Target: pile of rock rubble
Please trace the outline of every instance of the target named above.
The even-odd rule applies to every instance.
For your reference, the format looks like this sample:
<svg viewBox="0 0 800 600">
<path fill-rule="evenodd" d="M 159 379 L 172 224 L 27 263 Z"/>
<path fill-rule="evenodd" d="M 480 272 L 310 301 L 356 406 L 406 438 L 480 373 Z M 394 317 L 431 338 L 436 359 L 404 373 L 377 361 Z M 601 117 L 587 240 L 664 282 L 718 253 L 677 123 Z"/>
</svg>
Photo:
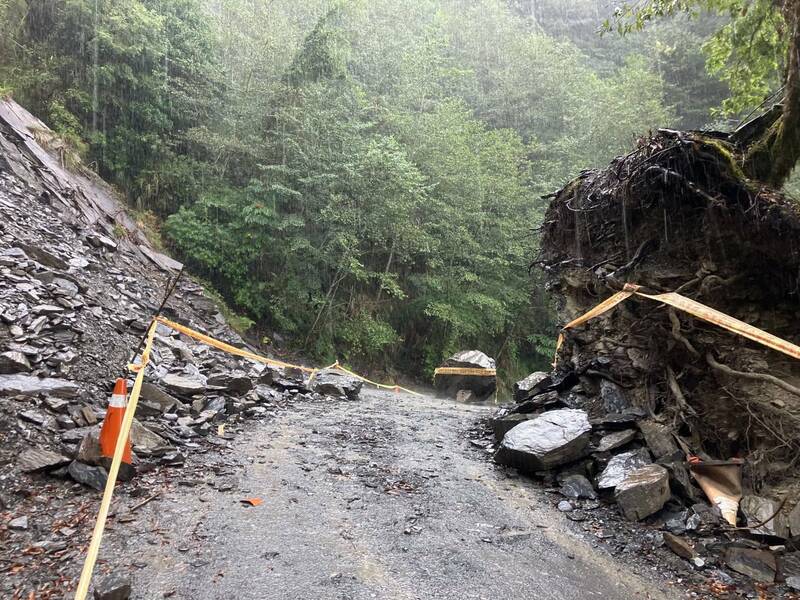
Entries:
<svg viewBox="0 0 800 600">
<path fill-rule="evenodd" d="M 496 441 L 495 461 L 542 479 L 563 497 L 556 506 L 574 521 L 582 521 L 599 508 L 615 504 L 624 519 L 643 522 L 648 529 L 657 531 L 658 542 L 685 560 L 694 572 L 704 572 L 716 580 L 734 581 L 724 568 L 763 584 L 782 582 L 795 589 L 800 588 L 800 504 L 788 503 L 781 512 L 779 502 L 745 493 L 740 503 L 740 530 L 730 526 L 693 480 L 686 457 L 670 424 L 658 422 L 630 403 L 623 388 L 608 379 L 553 373 L 534 373 L 515 385 L 515 403 L 501 407 L 489 422 Z M 589 396 L 602 401 L 588 402 Z"/>
<path fill-rule="evenodd" d="M 97 437 L 115 378 L 127 374 L 127 365 L 163 295 L 167 282 L 182 265 L 153 249 L 107 186 L 87 172 L 66 171 L 37 143 L 30 131 L 47 128 L 11 100 L 0 102 L 0 204 L 5 218 L 0 223 L 0 511 L 12 512 L 21 491 L 40 482 L 23 474 L 47 473 L 102 490 L 107 473 L 97 447 Z M 204 445 L 220 444 L 219 424 L 268 416 L 290 401 L 331 396 L 354 399 L 362 383 L 336 371 L 318 372 L 312 381 L 300 370 L 274 368 L 229 356 L 159 325 L 131 436 L 135 468 L 143 473 L 157 465 L 181 466 L 187 455 Z M 201 286 L 184 276 L 164 309 L 164 315 L 231 344 L 246 348 L 247 344 L 226 324 L 215 303 L 205 295 Z M 23 526 L 23 517 L 9 521 L 9 530 Z"/>
</svg>

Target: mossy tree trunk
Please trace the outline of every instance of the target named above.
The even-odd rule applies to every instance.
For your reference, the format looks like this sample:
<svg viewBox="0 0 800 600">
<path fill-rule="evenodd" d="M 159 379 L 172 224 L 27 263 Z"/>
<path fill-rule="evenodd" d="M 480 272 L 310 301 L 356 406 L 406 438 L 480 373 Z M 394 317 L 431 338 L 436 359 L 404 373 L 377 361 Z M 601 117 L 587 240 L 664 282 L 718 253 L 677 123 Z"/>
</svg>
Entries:
<svg viewBox="0 0 800 600">
<path fill-rule="evenodd" d="M 790 37 L 786 71 L 782 113 L 779 119 L 769 127 L 761 137 L 750 146 L 745 158 L 745 169 L 750 177 L 780 188 L 788 178 L 793 168 L 800 158 L 800 0 L 786 0 L 784 7 L 784 15 Z"/>
</svg>

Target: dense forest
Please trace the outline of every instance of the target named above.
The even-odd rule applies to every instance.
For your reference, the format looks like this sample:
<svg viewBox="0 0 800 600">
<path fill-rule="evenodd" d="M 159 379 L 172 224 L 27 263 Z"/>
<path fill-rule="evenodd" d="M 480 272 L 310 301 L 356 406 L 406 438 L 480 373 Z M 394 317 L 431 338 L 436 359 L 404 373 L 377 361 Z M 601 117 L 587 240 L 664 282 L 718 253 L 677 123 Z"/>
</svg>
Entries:
<svg viewBox="0 0 800 600">
<path fill-rule="evenodd" d="M 475 346 L 495 357 L 511 378 L 547 363 L 552 354 L 554 326 L 543 283 L 529 271 L 547 195 L 582 169 L 601 165 L 630 149 L 637 138 L 658 127 L 729 128 L 778 87 L 782 40 L 756 38 L 759 61 L 746 61 L 737 53 L 749 19 L 771 2 L 717 2 L 718 10 L 659 19 L 647 26 L 600 0 L 0 0 L 0 87 L 54 128 L 70 145 L 70 153 L 115 185 L 142 219 L 159 229 L 165 244 L 254 323 L 253 330 L 317 358 L 337 356 L 361 367 L 428 373 L 449 352 Z M 736 11 L 738 4 L 754 4 L 751 16 Z"/>
</svg>

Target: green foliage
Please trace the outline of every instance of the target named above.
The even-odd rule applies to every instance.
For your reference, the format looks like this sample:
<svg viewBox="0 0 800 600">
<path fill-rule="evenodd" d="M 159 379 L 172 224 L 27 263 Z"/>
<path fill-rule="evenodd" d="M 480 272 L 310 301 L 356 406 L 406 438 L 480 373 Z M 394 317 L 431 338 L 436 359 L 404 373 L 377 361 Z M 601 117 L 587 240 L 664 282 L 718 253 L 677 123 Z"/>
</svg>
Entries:
<svg viewBox="0 0 800 600">
<path fill-rule="evenodd" d="M 537 251 L 535 231 L 544 214 L 540 195 L 551 191 L 580 169 L 604 164 L 649 128 L 671 124 L 676 117 L 663 98 L 672 48 L 659 49 L 660 69 L 653 69 L 656 53 L 624 58 L 610 48 L 601 60 L 588 56 L 586 47 L 531 24 L 500 0 L 373 0 L 369 1 L 109 0 L 91 0 L 0 0 L 0 10 L 9 16 L 0 29 L 0 81 L 59 132 L 82 141 L 87 159 L 125 191 L 155 235 L 164 216 L 163 238 L 245 318 L 225 308 L 229 321 L 281 333 L 293 346 L 319 358 L 343 358 L 356 365 L 431 371 L 448 353 L 475 346 L 497 357 L 501 368 L 512 377 L 546 365 L 552 356 L 553 318 L 540 281 L 527 268 Z"/>
<path fill-rule="evenodd" d="M 737 114 L 759 103 L 780 84 L 788 47 L 787 27 L 781 12 L 781 3 L 770 0 L 647 0 L 643 2 L 624 2 L 616 8 L 613 17 L 602 24 L 606 31 L 615 30 L 624 35 L 641 30 L 647 25 L 664 17 L 685 14 L 695 18 L 705 12 L 723 15 L 727 20 L 703 46 L 707 56 L 707 67 L 710 73 L 716 75 L 730 87 L 731 95 L 723 101 L 723 109 L 728 114 Z"/>
</svg>

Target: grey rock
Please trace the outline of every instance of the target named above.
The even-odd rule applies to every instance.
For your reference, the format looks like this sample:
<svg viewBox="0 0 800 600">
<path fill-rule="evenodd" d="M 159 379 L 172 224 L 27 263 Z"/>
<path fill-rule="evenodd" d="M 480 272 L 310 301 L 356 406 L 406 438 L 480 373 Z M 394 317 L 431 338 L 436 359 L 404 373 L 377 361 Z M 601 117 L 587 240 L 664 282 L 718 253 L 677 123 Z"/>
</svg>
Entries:
<svg viewBox="0 0 800 600">
<path fill-rule="evenodd" d="M 43 449 L 37 448 L 31 448 L 22 452 L 16 462 L 22 472 L 34 472 L 52 470 L 69 463 L 70 459 L 58 453 Z"/>
<path fill-rule="evenodd" d="M 108 475 L 104 468 L 96 466 L 90 466 L 74 460 L 68 467 L 68 474 L 77 482 L 100 491 L 104 490 Z"/>
<path fill-rule="evenodd" d="M 116 250 L 118 244 L 106 236 L 93 232 L 91 232 L 86 235 L 86 240 L 93 246 L 99 248 L 104 248 L 111 251 Z"/>
<path fill-rule="evenodd" d="M 62 414 L 66 414 L 70 406 L 70 402 L 66 400 L 60 398 L 52 397 L 46 397 L 44 400 L 44 404 L 51 410 L 58 413 Z"/>
<path fill-rule="evenodd" d="M 740 508 L 747 520 L 747 526 L 751 528 L 751 532 L 763 535 L 768 535 L 786 538 L 790 537 L 790 526 L 788 520 L 783 514 L 779 514 L 773 518 L 779 507 L 779 503 L 767 498 L 760 497 L 752 495 L 744 495 L 740 502 Z M 759 527 L 753 528 L 754 525 L 761 523 L 770 520 Z"/>
<path fill-rule="evenodd" d="M 318 372 L 311 383 L 311 390 L 317 393 L 342 399 L 355 400 L 357 399 L 363 385 L 363 382 L 334 369 L 326 369 Z"/>
<path fill-rule="evenodd" d="M 570 512 L 574 509 L 571 503 L 567 501 L 560 501 L 557 506 L 557 509 L 561 512 Z"/>
<path fill-rule="evenodd" d="M 627 475 L 623 481 L 615 486 L 615 498 L 623 515 L 630 520 L 641 520 L 660 510 L 669 499 L 670 495 L 669 486 L 669 475 L 666 469 L 660 465 L 650 464 L 633 471 Z"/>
<path fill-rule="evenodd" d="M 249 377 L 242 373 L 228 373 L 213 375 L 207 379 L 207 385 L 213 387 L 218 387 L 232 393 L 241 394 L 248 392 L 253 388 L 253 382 Z"/>
<path fill-rule="evenodd" d="M 163 390 L 159 387 L 149 382 L 143 382 L 140 393 L 139 410 L 142 410 L 142 414 L 149 415 L 158 415 L 169 412 L 178 407 L 184 406 L 180 401 Z"/>
<path fill-rule="evenodd" d="M 5 375 L 0 375 L 0 396 L 20 395 L 25 396 L 35 396 L 39 394 L 47 394 L 64 398 L 70 398 L 78 395 L 79 389 L 75 383 L 66 380 L 51 378 L 39 378 L 34 376 L 15 374 L 9 374 Z"/>
<path fill-rule="evenodd" d="M 20 242 L 16 243 L 22 251 L 29 257 L 43 265 L 55 269 L 65 271 L 68 269 L 68 265 L 64 260 L 45 250 L 34 245 Z"/>
<path fill-rule="evenodd" d="M 93 429 L 81 440 L 76 456 L 76 460 L 89 465 L 101 465 L 102 456 L 99 439 L 99 431 Z"/>
<path fill-rule="evenodd" d="M 610 489 L 614 488 L 619 484 L 631 473 L 637 469 L 651 463 L 651 461 L 648 451 L 644 448 L 619 454 L 612 457 L 605 468 L 598 477 L 597 484 L 600 489 Z"/>
<path fill-rule="evenodd" d="M 515 383 L 513 389 L 513 394 L 515 402 L 520 402 L 526 399 L 530 395 L 532 390 L 541 382 L 547 378 L 549 374 L 542 372 L 534 372 L 523 379 Z"/>
<path fill-rule="evenodd" d="M 534 417 L 530 414 L 516 413 L 515 413 L 496 416 L 490 419 L 490 425 L 493 431 L 495 438 L 498 442 L 502 441 L 507 432 L 509 431 L 519 424 Z"/>
<path fill-rule="evenodd" d="M 729 546 L 726 550 L 724 556 L 725 563 L 732 569 L 757 581 L 765 583 L 774 583 L 777 567 L 775 557 L 771 552 L 764 550 L 735 546 Z"/>
<path fill-rule="evenodd" d="M 597 499 L 597 494 L 589 480 L 584 475 L 574 474 L 564 478 L 561 483 L 560 493 L 567 497 L 577 499 Z"/>
<path fill-rule="evenodd" d="M 131 582 L 129 578 L 116 575 L 112 575 L 106 577 L 97 583 L 94 589 L 94 600 L 129 600 L 132 590 Z"/>
<path fill-rule="evenodd" d="M 650 420 L 638 421 L 638 426 L 642 433 L 646 444 L 654 457 L 657 460 L 679 453 L 679 449 L 672 435 L 673 430 L 669 426 L 657 423 Z"/>
<path fill-rule="evenodd" d="M 627 429 L 611 433 L 602 437 L 596 448 L 597 452 L 606 452 L 618 448 L 627 444 L 634 440 L 637 434 L 636 430 L 630 429 Z"/>
<path fill-rule="evenodd" d="M 478 402 L 482 400 L 471 390 L 459 390 L 456 394 L 456 401 L 462 403 Z"/>
<path fill-rule="evenodd" d="M 694 548 L 685 539 L 669 533 L 664 533 L 663 536 L 664 541 L 667 547 L 677 555 L 685 559 L 689 560 L 693 559 L 696 555 Z"/>
<path fill-rule="evenodd" d="M 800 502 L 798 502 L 789 513 L 787 516 L 787 520 L 790 530 L 791 536 L 800 536 Z"/>
<path fill-rule="evenodd" d="M 459 390 L 471 390 L 479 401 L 488 398 L 496 389 L 496 375 L 437 375 L 434 380 L 434 385 L 439 392 L 449 397 L 455 398 Z M 496 369 L 495 361 L 479 350 L 469 350 L 456 353 L 443 362 L 442 367 L 453 367 L 479 369 Z"/>
<path fill-rule="evenodd" d="M 62 313 L 66 310 L 63 307 L 49 304 L 42 304 L 35 306 L 31 309 L 32 313 L 39 315 L 54 315 Z"/>
<path fill-rule="evenodd" d="M 26 356 L 22 352 L 12 351 L 7 351 L 0 354 L 0 374 L 8 374 L 24 372 L 28 372 L 31 370 L 31 366 Z"/>
<path fill-rule="evenodd" d="M 22 516 L 11 520 L 7 524 L 8 528 L 12 530 L 16 530 L 21 531 L 28 529 L 28 516 Z"/>
<path fill-rule="evenodd" d="M 711 530 L 720 524 L 722 520 L 721 512 L 717 506 L 712 506 L 702 503 L 692 505 L 689 516 L 686 521 L 686 529 L 694 531 L 703 532 Z"/>
<path fill-rule="evenodd" d="M 180 395 L 185 395 L 190 396 L 198 393 L 202 393 L 206 388 L 205 382 L 197 378 L 190 377 L 173 374 L 168 374 L 162 378 L 161 383 L 170 390 Z"/>
<path fill-rule="evenodd" d="M 173 271 L 179 271 L 183 268 L 183 264 L 163 254 L 157 252 L 143 245 L 139 245 L 138 247 L 143 254 L 161 269 L 168 272 Z"/>
<path fill-rule="evenodd" d="M 791 576 L 786 578 L 786 584 L 792 589 L 796 591 L 800 591 L 800 576 Z"/>
<path fill-rule="evenodd" d="M 606 413 L 611 414 L 623 414 L 628 412 L 631 407 L 631 404 L 624 391 L 620 386 L 606 379 L 602 379 L 600 385 L 600 394 Z"/>
<path fill-rule="evenodd" d="M 154 452 L 163 448 L 169 448 L 169 444 L 166 440 L 143 425 L 138 420 L 134 418 L 131 426 L 130 437 L 133 448 L 137 453 L 144 453 L 149 454 Z"/>
<path fill-rule="evenodd" d="M 578 409 L 560 409 L 546 412 L 533 419 L 525 421 L 512 429 L 506 434 L 495 457 L 498 462 L 533 471 L 545 470 L 574 461 L 583 456 L 588 445 L 591 428 L 586 412 Z"/>
<path fill-rule="evenodd" d="M 41 412 L 34 410 L 28 410 L 19 412 L 19 417 L 25 421 L 32 423 L 40 427 L 44 427 L 53 423 L 52 418 Z"/>
</svg>

